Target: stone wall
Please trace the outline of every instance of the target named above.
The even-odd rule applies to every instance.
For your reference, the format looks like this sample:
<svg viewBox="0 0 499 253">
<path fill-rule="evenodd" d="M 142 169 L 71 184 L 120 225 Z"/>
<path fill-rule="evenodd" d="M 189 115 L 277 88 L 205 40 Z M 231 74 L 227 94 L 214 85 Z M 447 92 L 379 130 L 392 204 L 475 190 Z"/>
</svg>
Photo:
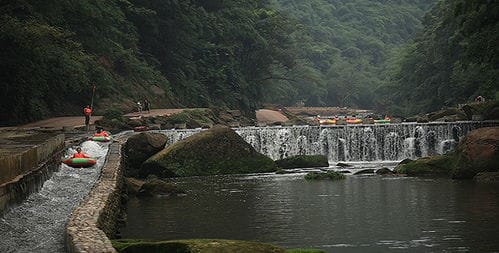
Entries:
<svg viewBox="0 0 499 253">
<path fill-rule="evenodd" d="M 15 152 L 17 147 L 14 147 L 12 153 L 4 156 L 0 157 L 0 215 L 8 210 L 12 206 L 21 202 L 32 193 L 37 191 L 42 187 L 44 182 L 49 179 L 52 174 L 58 168 L 64 146 L 64 134 L 59 134 L 38 143 L 24 143 L 21 152 Z"/>
<path fill-rule="evenodd" d="M 112 143 L 109 149 L 105 164 L 103 166 L 100 177 L 89 194 L 72 213 L 65 228 L 65 240 L 67 251 L 72 253 L 87 252 L 116 252 L 111 243 L 110 239 L 115 233 L 117 219 L 121 212 L 121 193 L 123 185 L 123 179 L 120 166 L 121 162 L 121 153 L 120 155 L 121 144 L 117 143 Z"/>
</svg>

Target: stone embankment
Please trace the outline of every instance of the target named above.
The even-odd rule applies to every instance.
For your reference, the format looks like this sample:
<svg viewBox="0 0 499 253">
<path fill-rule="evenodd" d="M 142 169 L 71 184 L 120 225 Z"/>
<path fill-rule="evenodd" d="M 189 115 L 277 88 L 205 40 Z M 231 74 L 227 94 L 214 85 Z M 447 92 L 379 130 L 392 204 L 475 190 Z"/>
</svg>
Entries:
<svg viewBox="0 0 499 253">
<path fill-rule="evenodd" d="M 64 142 L 65 138 L 64 134 L 49 134 L 25 131 L 8 131 L 0 133 L 0 215 L 6 212 L 9 208 L 25 199 L 30 193 L 35 192 L 40 189 L 46 179 L 50 178 L 51 174 L 56 170 L 60 161 L 61 153 L 64 147 Z"/>
<path fill-rule="evenodd" d="M 110 238 L 115 234 L 116 224 L 120 214 L 121 206 L 121 193 L 123 185 L 123 179 L 120 167 L 121 165 L 121 144 L 117 142 L 110 145 L 105 164 L 103 166 L 100 177 L 89 194 L 72 213 L 65 228 L 65 240 L 67 251 L 72 253 L 85 252 L 116 252 L 111 243 Z"/>
</svg>

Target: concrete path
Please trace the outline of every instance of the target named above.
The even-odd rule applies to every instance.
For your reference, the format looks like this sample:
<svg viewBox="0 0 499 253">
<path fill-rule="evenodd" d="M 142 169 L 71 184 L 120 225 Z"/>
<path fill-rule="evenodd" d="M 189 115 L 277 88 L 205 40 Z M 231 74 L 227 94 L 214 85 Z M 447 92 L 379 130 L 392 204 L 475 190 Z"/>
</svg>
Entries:
<svg viewBox="0 0 499 253">
<path fill-rule="evenodd" d="M 288 121 L 289 119 L 284 115 L 281 112 L 267 109 L 261 109 L 256 111 L 256 118 L 258 122 L 265 123 L 284 122 Z"/>
<path fill-rule="evenodd" d="M 29 123 L 18 127 L 23 128 L 32 128 L 36 127 L 51 128 L 62 128 L 66 126 L 79 127 L 83 127 L 85 122 L 85 117 L 83 116 L 69 116 L 65 117 L 59 117 L 51 118 L 35 122 Z M 102 116 L 92 116 L 90 120 L 90 124 L 94 124 L 96 120 L 98 120 L 102 118 Z"/>
</svg>

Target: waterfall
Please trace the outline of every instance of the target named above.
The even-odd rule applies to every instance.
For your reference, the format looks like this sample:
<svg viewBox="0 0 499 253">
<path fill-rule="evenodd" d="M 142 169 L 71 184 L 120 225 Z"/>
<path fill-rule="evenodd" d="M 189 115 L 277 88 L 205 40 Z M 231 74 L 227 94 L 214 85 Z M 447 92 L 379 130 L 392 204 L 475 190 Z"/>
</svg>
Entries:
<svg viewBox="0 0 499 253">
<path fill-rule="evenodd" d="M 461 138 L 468 132 L 477 128 L 497 125 L 497 122 L 470 122 L 413 123 L 363 125 L 319 126 L 289 126 L 236 128 L 235 131 L 258 151 L 275 160 L 295 155 L 309 155 L 320 154 L 327 155 L 330 161 L 399 161 L 406 158 L 415 158 L 437 154 L 443 154 L 453 150 Z M 201 129 L 194 129 L 190 130 L 162 130 L 169 138 L 169 144 L 201 131 Z"/>
</svg>

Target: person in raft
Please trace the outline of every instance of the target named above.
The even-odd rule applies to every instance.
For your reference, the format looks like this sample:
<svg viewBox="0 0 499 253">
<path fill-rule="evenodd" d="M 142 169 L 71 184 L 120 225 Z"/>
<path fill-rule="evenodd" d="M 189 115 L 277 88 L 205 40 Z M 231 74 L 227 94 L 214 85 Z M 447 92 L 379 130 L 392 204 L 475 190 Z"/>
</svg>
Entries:
<svg viewBox="0 0 499 253">
<path fill-rule="evenodd" d="M 101 128 L 98 128 L 96 132 L 92 135 L 95 136 L 100 136 L 107 137 L 110 135 L 100 127 Z"/>
<path fill-rule="evenodd" d="M 76 150 L 76 153 L 73 154 L 71 158 L 90 158 L 90 156 L 86 155 L 88 154 L 83 153 L 80 147 L 79 146 Z"/>
</svg>

